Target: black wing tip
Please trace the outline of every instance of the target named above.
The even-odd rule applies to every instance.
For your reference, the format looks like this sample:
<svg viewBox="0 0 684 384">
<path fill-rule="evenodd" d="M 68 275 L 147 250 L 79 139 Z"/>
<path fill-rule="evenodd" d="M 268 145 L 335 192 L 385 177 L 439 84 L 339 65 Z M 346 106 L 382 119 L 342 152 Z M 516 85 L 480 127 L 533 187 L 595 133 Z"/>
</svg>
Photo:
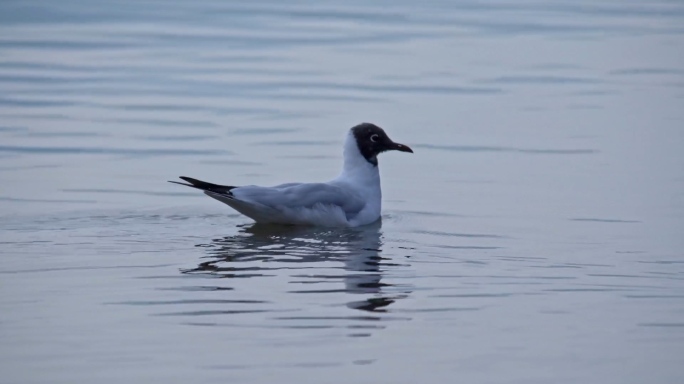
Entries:
<svg viewBox="0 0 684 384">
<path fill-rule="evenodd" d="M 187 186 L 194 187 L 193 185 L 189 184 L 176 181 L 169 181 L 171 180 L 167 181 L 170 183 L 174 183 L 175 184 Z"/>
<path fill-rule="evenodd" d="M 175 181 L 168 181 L 171 183 L 187 186 L 221 195 L 231 195 L 230 190 L 234 189 L 234 186 L 228 186 L 215 184 L 206 182 L 196 179 L 184 176 L 180 176 L 179 178 L 188 183 L 184 183 Z"/>
<path fill-rule="evenodd" d="M 192 178 L 184 176 L 179 176 L 179 178 L 189 183 L 194 184 L 200 182 L 201 184 L 201 181 L 197 179 Z"/>
</svg>

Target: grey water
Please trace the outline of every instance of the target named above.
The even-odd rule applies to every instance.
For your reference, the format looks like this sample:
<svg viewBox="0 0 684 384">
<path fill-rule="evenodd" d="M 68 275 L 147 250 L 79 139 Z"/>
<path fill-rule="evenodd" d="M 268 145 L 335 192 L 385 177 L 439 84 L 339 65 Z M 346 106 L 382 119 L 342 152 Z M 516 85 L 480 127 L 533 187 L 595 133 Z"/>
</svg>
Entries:
<svg viewBox="0 0 684 384">
<path fill-rule="evenodd" d="M 375 1 L 185 1 L 5 0 L 0 3 L 0 383 L 277 383 L 681 383 L 684 375 L 684 3 L 677 1 Z M 274 185 L 282 182 L 327 180 L 338 174 L 346 129 L 365 120 L 383 126 L 394 140 L 412 146 L 415 154 L 387 153 L 380 157 L 384 199 L 381 223 L 354 229 L 263 227 L 196 191 L 165 182 L 184 175 L 218 183 Z"/>
</svg>

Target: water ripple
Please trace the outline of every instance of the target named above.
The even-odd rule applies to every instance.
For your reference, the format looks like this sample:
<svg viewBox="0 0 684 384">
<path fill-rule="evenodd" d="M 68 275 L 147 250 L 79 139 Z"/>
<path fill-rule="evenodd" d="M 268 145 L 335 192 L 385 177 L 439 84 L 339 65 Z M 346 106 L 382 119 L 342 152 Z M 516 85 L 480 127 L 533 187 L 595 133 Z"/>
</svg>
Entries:
<svg viewBox="0 0 684 384">
<path fill-rule="evenodd" d="M 174 148 L 176 149 L 146 148 L 135 149 L 131 148 L 86 147 L 50 147 L 46 146 L 42 147 L 34 146 L 14 146 L 0 145 L 0 152 L 34 154 L 58 154 L 79 155 L 84 154 L 107 155 L 126 155 L 149 156 L 180 156 L 203 155 L 223 155 L 232 154 L 232 152 L 225 150 L 217 150 L 205 149 L 199 150 Z"/>
<path fill-rule="evenodd" d="M 430 149 L 442 150 L 458 152 L 492 152 L 513 153 L 517 153 L 539 155 L 567 155 L 590 154 L 598 153 L 598 151 L 593 149 L 532 149 L 508 147 L 492 146 L 453 145 L 421 144 L 416 144 L 411 147 Z"/>
<path fill-rule="evenodd" d="M 411 285 L 383 282 L 383 277 L 396 268 L 409 268 L 406 264 L 398 264 L 381 255 L 383 251 L 379 225 L 356 229 L 325 229 L 254 225 L 242 227 L 237 235 L 215 239 L 210 243 L 196 244 L 208 254 L 208 259 L 201 262 L 194 268 L 181 270 L 185 276 L 231 278 L 231 286 L 241 285 L 240 280 L 268 277 L 277 278 L 280 274 L 264 273 L 290 270 L 287 285 L 305 285 L 307 289 L 284 289 L 287 294 L 321 297 L 349 294 L 366 296 L 343 303 L 345 308 L 371 313 L 394 312 L 390 309 L 397 301 L 406 299 L 411 289 Z M 309 327 L 326 327 L 325 322 L 333 320 L 344 321 L 370 320 L 381 321 L 407 318 L 392 316 L 377 317 L 352 315 L 336 316 L 303 316 L 278 317 L 274 320 L 285 320 L 304 323 L 286 326 Z M 223 309 L 208 309 L 200 311 L 182 311 L 171 313 L 178 316 L 191 316 L 230 313 L 233 308 Z"/>
<path fill-rule="evenodd" d="M 641 223 L 640 221 L 634 220 L 613 219 L 601 218 L 571 218 L 570 221 L 588 222 L 609 223 Z"/>
</svg>

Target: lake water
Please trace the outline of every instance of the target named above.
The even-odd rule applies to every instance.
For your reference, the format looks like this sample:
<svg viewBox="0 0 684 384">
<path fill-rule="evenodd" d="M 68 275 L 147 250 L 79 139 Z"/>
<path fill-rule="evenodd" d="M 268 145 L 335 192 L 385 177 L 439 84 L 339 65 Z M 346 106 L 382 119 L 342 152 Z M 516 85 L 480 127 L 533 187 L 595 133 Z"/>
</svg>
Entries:
<svg viewBox="0 0 684 384">
<path fill-rule="evenodd" d="M 684 4 L 679 1 L 373 1 L 187 1 L 3 0 L 0 7 L 0 383 L 293 383 L 681 383 L 684 376 Z M 181 174 L 223 184 L 274 184 L 292 181 L 322 181 L 336 176 L 341 165 L 341 147 L 348 128 L 366 120 L 384 127 L 393 139 L 413 147 L 415 154 L 387 153 L 380 158 L 384 197 L 382 222 L 362 229 L 264 228 L 196 191 L 167 183 Z"/>
</svg>

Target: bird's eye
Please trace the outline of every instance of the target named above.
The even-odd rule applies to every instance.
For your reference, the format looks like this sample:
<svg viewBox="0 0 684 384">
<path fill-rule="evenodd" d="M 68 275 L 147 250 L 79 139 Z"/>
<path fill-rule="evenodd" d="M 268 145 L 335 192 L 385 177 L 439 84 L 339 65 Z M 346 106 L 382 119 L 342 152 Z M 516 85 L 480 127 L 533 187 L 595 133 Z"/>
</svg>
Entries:
<svg viewBox="0 0 684 384">
<path fill-rule="evenodd" d="M 379 135 L 375 134 L 374 134 L 370 136 L 370 140 L 373 142 L 377 142 L 379 139 Z"/>
</svg>

